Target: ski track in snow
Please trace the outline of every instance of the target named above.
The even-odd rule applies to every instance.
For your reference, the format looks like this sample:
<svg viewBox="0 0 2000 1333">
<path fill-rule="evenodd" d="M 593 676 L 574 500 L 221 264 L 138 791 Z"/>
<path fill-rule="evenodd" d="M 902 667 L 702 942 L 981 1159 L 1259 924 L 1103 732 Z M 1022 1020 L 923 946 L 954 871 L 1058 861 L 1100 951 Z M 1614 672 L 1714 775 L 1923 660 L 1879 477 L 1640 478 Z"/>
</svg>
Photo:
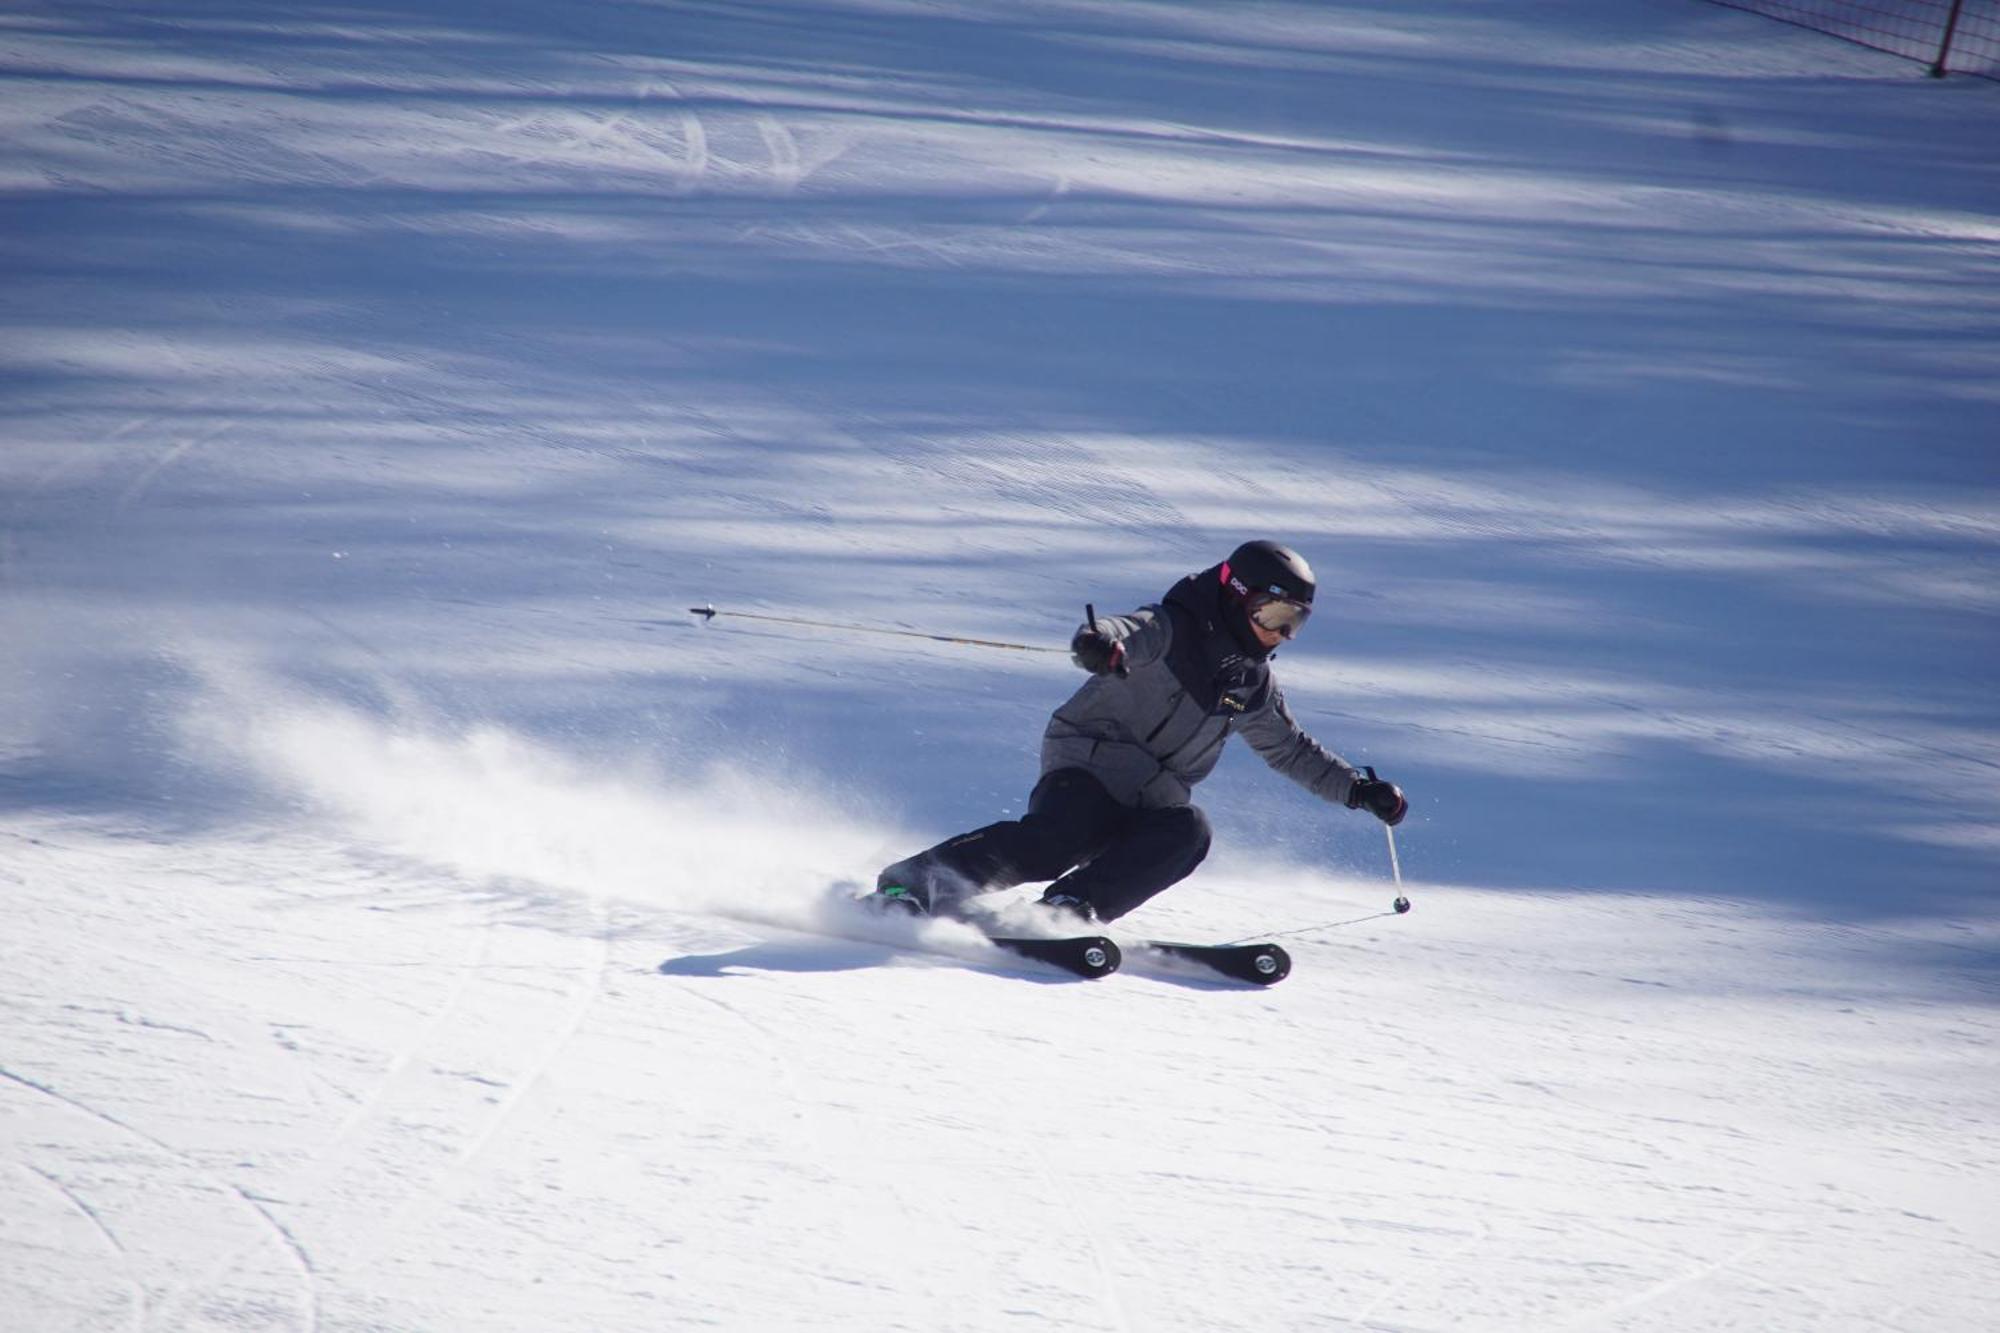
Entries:
<svg viewBox="0 0 2000 1333">
<path fill-rule="evenodd" d="M 1469 961 L 1501 937 L 1489 925 L 1424 962 L 1421 942 L 1450 925 L 1447 891 L 1414 886 L 1425 920 L 1396 918 L 1378 934 L 1303 943 L 1295 977 L 1267 993 L 1129 976 L 1075 983 L 809 937 L 787 952 L 752 947 L 735 968 L 660 977 L 629 966 L 659 946 L 599 906 L 536 894 L 539 927 L 503 898 L 468 913 L 415 867 L 358 893 L 323 855 L 275 844 L 259 856 L 322 882 L 288 912 L 287 933 L 333 944 L 372 915 L 431 933 L 433 965 L 346 963 L 424 1004 L 391 1029 L 364 1083 L 340 1039 L 303 1009 L 311 957 L 272 947 L 258 1008 L 297 1017 L 289 1058 L 337 1073 L 349 1103 L 312 1114 L 295 1155 L 238 1184 L 177 1153 L 172 1168 L 256 1221 L 263 1254 L 295 1256 L 292 1327 L 352 1323 L 350 1284 L 369 1271 L 401 1283 L 434 1242 L 479 1225 L 485 1208 L 530 1220 L 497 1184 L 530 1172 L 569 1182 L 593 1151 L 579 1124 L 648 1126 L 640 1160 L 659 1153 L 693 1176 L 680 1196 L 724 1207 L 726 1184 L 804 1207 L 813 1190 L 851 1201 L 861 1188 L 886 1218 L 926 1219 L 936 1234 L 895 1230 L 904 1259 L 935 1275 L 944 1254 L 969 1245 L 1031 1281 L 1027 1300 L 987 1291 L 997 1308 L 1042 1309 L 1056 1291 L 1066 1321 L 1107 1328 L 1179 1326 L 1162 1304 L 1195 1296 L 1159 1251 L 1224 1244 L 1261 1286 L 1270 1262 L 1319 1267 L 1351 1254 L 1357 1275 L 1328 1289 L 1331 1267 L 1307 1283 L 1331 1327 L 1442 1327 L 1454 1322 L 1440 1279 L 1549 1263 L 1556 1288 L 1600 1291 L 1533 1320 L 1550 1327 L 1621 1327 L 1656 1307 L 1675 1323 L 1688 1295 L 1827 1242 L 1806 1198 L 1756 1194 L 1765 1135 L 1679 1109 L 1673 1065 L 1637 1066 L 1671 1100 L 1635 1117 L 1593 1067 L 1618 1048 L 1595 1033 L 1592 1000 L 1535 1000 L 1556 955 L 1517 937 L 1476 970 Z M 1467 1043 L 1406 1006 L 1405 991 L 1446 1012 L 1476 1014 L 1510 1003 L 1549 1032 L 1491 1074 L 1470 1062 Z M 236 1293 L 257 1252 L 225 1244 L 153 1296 L 153 1326 L 175 1328 L 210 1294 Z M 221 1049 L 203 1064 L 238 1065 L 229 1018 L 164 1013 L 126 1030 Z M 674 1054 L 694 1035 L 730 1067 L 725 1087 L 641 1088 L 685 1063 Z M 1722 1028 L 1695 1027 L 1718 1074 L 1756 1048 L 1754 1005 Z M 170 1153 L 165 1137 L 37 1085 L 63 1112 Z M 672 932 L 695 953 L 745 939 L 742 927 L 685 915 Z M 1325 1133 L 1341 1144 L 1338 1184 L 1283 1160 Z M 202 867 L 219 891 L 206 910 L 231 921 L 251 864 Z M 724 1252 L 683 1230 L 675 1268 L 699 1275 Z M 1739 1119 L 1772 1094 L 1762 1075 L 1735 1075 L 1730 1115 Z M 1260 1239 L 1226 1241 L 1186 1222 L 1219 1208 Z M 863 1269 L 855 1280 L 910 1321 L 923 1309 Z M 1737 1198 L 1705 1223 L 1701 1174 L 1719 1172 Z M 810 1269 L 850 1246 L 793 1235 L 787 1242 Z M 1902 1170 L 1947 1179 L 1957 1164 L 1915 1145 Z M 342 1296 L 339 1315 L 306 1312 L 304 1275 Z M 1170 1147 L 1213 1120 L 1224 1135 L 1206 1157 Z M 678 1231 L 672 1193 L 638 1204 L 651 1225 Z M 1614 919 L 1571 912 L 1571 939 L 1594 940 Z M 1545 1198 L 1508 1182 L 1561 1164 Z M 1168 1157 L 1115 1128 L 1139 1115 Z M 1546 1232 L 1578 1252 L 1574 1268 L 1530 1239 Z M 607 1059 L 612 1032 L 636 1021 L 630 1055 Z M 158 1048 L 132 1076 L 177 1067 L 172 1049 Z M 1847 1124 L 1867 1112 L 1826 1099 L 1817 1113 Z M 1627 1281 L 1585 1282 L 1591 1252 Z M 1788 1302 L 1844 1321 L 1809 1292 L 1788 1291 Z M 984 1049 L 986 1067 L 939 1059 L 953 1049 Z M 1093 1029 L 1129 1007 L 1142 1019 L 1100 1036 Z M 111 886 L 128 876 L 108 859 L 89 878 Z M 1648 1039 L 1676 1053 L 1675 1031 L 1653 1022 Z M 24 938 L 36 958 L 56 939 L 35 927 Z M 608 1010 L 609 976 L 637 987 Z M 836 1302 L 829 1326 L 870 1323 Z M 1594 1177 L 1608 1197 L 1593 1204 L 1574 1190 Z M 1077 1142 L 1078 1114 L 1110 1117 Z M 1454 1194 L 1437 1191 L 1435 1172 L 1460 1172 Z M 820 992 L 830 983 L 867 992 L 845 1001 Z M 77 1147 L 28 1165 L 52 1173 Z M 1505 1094 L 1511 1081 L 1554 1110 Z M 120 911 L 150 901 L 120 888 Z M 1286 1250 L 1290 1230 L 1321 1244 Z M 9 1087 L 40 1083 L 10 1068 Z M 1310 1051 L 1315 1075 L 1290 1068 Z M 1876 1095 L 1850 1073 L 1851 1095 Z"/>
<path fill-rule="evenodd" d="M 368 1120 L 392 1089 L 428 1048 L 438 1033 L 460 1008 L 489 954 L 495 926 L 490 922 L 468 940 L 466 954 L 459 964 L 453 984 L 404 1045 L 391 1056 L 379 1078 L 334 1130 L 331 1139 L 316 1156 L 316 1161 L 347 1140 Z"/>
<path fill-rule="evenodd" d="M 1697 1283 L 1731 1266 L 1750 1262 L 1764 1246 L 1754 1245 L 1744 1251 L 1727 1256 L 1712 1263 L 1696 1265 L 1684 1272 L 1649 1289 L 1583 1314 L 1560 1325 L 1564 1329 L 1584 1329 L 1601 1326 L 1611 1318 L 1663 1299 L 1692 1284 Z"/>
<path fill-rule="evenodd" d="M 1032 1160 L 1046 1188 L 1063 1201 L 1066 1211 L 1086 1240 L 1098 1282 L 1098 1301 L 1109 1316 L 1110 1327 L 1129 1333 L 1136 1327 L 1127 1315 L 1118 1291 L 1119 1281 L 1111 1261 L 1113 1253 L 1123 1254 L 1123 1246 L 1115 1250 L 1095 1218 L 1095 1210 L 1076 1185 L 1061 1178 L 1034 1135 L 1030 1133 L 1016 1139 Z"/>
<path fill-rule="evenodd" d="M 89 1203 L 52 1172 L 43 1168 L 15 1163 L 16 1168 L 39 1180 L 60 1197 L 66 1205 L 85 1219 L 113 1254 L 129 1291 L 131 1312 L 130 1327 L 137 1333 L 147 1328 L 147 1294 L 144 1286 L 133 1269 L 131 1259 L 124 1244 Z"/>
<path fill-rule="evenodd" d="M 553 1034 L 540 1046 L 534 1059 L 511 1079 L 506 1092 L 478 1132 L 459 1150 L 451 1167 L 454 1174 L 466 1173 L 495 1140 L 528 1096 L 575 1039 L 589 1013 L 602 993 L 610 951 L 609 938 L 600 933 L 596 936 L 594 954 L 587 978 L 577 988 Z M 446 1191 L 434 1188 L 422 1202 L 433 1209 Z"/>
<path fill-rule="evenodd" d="M 213 1192 L 232 1198 L 257 1219 L 269 1242 L 297 1272 L 297 1300 L 303 1311 L 303 1327 L 309 1331 L 319 1328 L 318 1288 L 313 1262 L 293 1234 L 269 1209 L 264 1202 L 234 1184 L 216 1176 L 179 1149 L 87 1103 L 0 1066 L 0 1077 L 171 1157 L 182 1171 L 205 1182 Z M 194 1285 L 181 1283 L 172 1288 L 156 1303 L 160 1320 L 171 1318 L 180 1304 L 220 1287 L 238 1256 L 230 1255 L 220 1269 L 212 1271 Z M 93 1211 L 90 1217 L 109 1235 Z M 29 1168 L 42 1175 L 40 1168 Z"/>
</svg>

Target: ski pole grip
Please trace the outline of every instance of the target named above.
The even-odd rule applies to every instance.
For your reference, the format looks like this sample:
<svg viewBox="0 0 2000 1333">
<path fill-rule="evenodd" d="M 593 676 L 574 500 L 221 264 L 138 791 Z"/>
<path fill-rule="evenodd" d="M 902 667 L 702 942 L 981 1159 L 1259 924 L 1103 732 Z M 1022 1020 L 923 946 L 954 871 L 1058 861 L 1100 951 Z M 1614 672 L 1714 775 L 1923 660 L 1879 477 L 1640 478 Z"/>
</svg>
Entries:
<svg viewBox="0 0 2000 1333">
<path fill-rule="evenodd" d="M 1094 631 L 1097 627 L 1098 618 L 1094 608 L 1094 604 L 1086 602 L 1086 624 Z M 1114 658 L 1115 664 L 1113 668 L 1115 675 L 1122 679 L 1128 677 L 1128 671 L 1122 660 L 1122 652 Z"/>
</svg>

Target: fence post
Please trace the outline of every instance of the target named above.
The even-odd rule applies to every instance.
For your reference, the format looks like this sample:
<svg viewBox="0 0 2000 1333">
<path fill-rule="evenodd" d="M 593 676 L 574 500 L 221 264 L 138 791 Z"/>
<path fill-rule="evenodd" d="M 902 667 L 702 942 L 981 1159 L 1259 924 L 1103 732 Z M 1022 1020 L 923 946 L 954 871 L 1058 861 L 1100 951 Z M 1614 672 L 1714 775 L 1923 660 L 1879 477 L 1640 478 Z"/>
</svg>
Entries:
<svg viewBox="0 0 2000 1333">
<path fill-rule="evenodd" d="M 1944 78 L 1946 71 L 1946 64 L 1964 0 L 1953 0 L 1947 17 L 1937 57 L 1929 69 L 1929 75 L 1933 78 Z"/>
</svg>

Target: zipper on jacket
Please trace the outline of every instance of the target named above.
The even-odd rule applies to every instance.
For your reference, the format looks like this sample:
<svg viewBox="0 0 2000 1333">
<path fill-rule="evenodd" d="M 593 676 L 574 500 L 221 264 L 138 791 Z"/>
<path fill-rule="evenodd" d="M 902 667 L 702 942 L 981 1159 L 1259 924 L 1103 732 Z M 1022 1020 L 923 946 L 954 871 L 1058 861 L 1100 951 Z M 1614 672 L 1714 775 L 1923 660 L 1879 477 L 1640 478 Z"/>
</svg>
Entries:
<svg viewBox="0 0 2000 1333">
<path fill-rule="evenodd" d="M 1228 717 L 1202 712 L 1189 733 L 1164 755 L 1161 762 L 1172 765 L 1192 746 L 1201 739 L 1210 721 L 1221 722 L 1221 733 L 1215 744 L 1219 746 L 1226 742 L 1228 734 Z"/>
<path fill-rule="evenodd" d="M 1178 708 L 1179 703 L 1187 696 L 1186 689 L 1178 689 L 1170 699 L 1161 721 L 1147 734 L 1142 743 L 1150 749 L 1152 743 L 1171 720 Z"/>
</svg>

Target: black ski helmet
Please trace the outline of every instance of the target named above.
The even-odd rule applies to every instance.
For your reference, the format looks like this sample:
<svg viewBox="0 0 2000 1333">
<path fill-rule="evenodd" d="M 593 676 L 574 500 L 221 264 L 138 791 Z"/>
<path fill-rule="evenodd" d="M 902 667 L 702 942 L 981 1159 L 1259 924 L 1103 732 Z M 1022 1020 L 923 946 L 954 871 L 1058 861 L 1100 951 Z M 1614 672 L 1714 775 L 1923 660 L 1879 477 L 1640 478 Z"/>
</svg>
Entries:
<svg viewBox="0 0 2000 1333">
<path fill-rule="evenodd" d="M 1299 554 L 1287 547 L 1269 540 L 1252 540 L 1239 545 L 1220 569 L 1223 585 L 1237 600 L 1247 602 L 1251 597 L 1259 595 L 1297 603 L 1309 607 L 1313 600 L 1316 584 L 1311 568 Z"/>
</svg>

